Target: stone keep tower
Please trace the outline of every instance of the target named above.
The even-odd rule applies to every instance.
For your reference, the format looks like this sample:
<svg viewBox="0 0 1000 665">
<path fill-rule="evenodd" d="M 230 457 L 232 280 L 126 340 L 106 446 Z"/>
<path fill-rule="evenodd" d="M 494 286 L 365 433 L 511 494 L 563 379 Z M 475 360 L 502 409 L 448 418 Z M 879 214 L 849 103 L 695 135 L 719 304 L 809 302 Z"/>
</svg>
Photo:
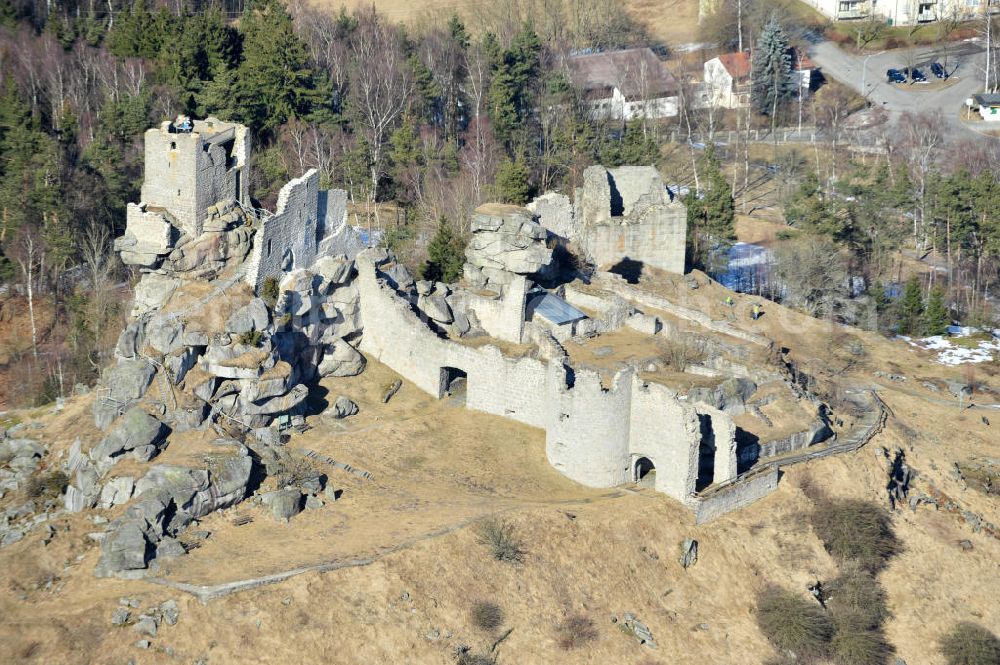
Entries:
<svg viewBox="0 0 1000 665">
<path fill-rule="evenodd" d="M 162 210 L 173 217 L 173 223 L 192 238 L 200 235 L 208 207 L 224 201 L 247 202 L 247 174 L 245 170 L 250 152 L 249 132 L 245 126 L 226 122 L 210 117 L 204 120 L 195 120 L 191 132 L 178 132 L 173 123 L 167 121 L 145 133 L 145 175 L 140 198 L 148 211 Z"/>
</svg>

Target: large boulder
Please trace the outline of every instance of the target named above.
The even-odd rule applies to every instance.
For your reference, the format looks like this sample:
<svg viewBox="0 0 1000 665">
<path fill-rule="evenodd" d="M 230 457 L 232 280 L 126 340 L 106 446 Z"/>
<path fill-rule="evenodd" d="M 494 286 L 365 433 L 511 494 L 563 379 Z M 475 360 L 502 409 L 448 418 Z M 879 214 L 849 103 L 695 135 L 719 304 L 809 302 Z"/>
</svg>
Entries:
<svg viewBox="0 0 1000 665">
<path fill-rule="evenodd" d="M 229 318 L 226 323 L 226 331 L 237 335 L 255 331 L 262 331 L 266 329 L 270 321 L 270 316 L 267 306 L 261 298 L 253 298 L 248 304 L 236 310 Z"/>
<path fill-rule="evenodd" d="M 100 559 L 94 574 L 99 577 L 108 577 L 113 575 L 121 577 L 135 577 L 141 574 L 146 567 L 152 549 L 140 522 L 136 520 L 130 520 L 125 522 L 108 534 L 102 543 Z"/>
<path fill-rule="evenodd" d="M 109 509 L 115 506 L 126 503 L 131 498 L 135 485 L 133 477 L 129 476 L 121 476 L 108 481 L 104 486 L 101 492 L 100 499 L 100 506 L 105 509 Z"/>
<path fill-rule="evenodd" d="M 133 308 L 131 313 L 132 317 L 137 318 L 148 312 L 160 309 L 169 299 L 180 284 L 180 279 L 156 273 L 149 273 L 144 275 L 134 289 L 134 299 Z"/>
<path fill-rule="evenodd" d="M 271 509 L 273 517 L 277 520 L 286 522 L 292 517 L 302 511 L 303 507 L 303 496 L 301 491 L 296 488 L 287 488 L 262 495 L 261 500 L 263 504 Z"/>
<path fill-rule="evenodd" d="M 92 459 L 100 465 L 106 465 L 108 461 L 126 452 L 137 449 L 141 450 L 158 449 L 165 439 L 169 430 L 165 425 L 139 407 L 134 407 L 128 410 L 119 423 L 91 452 Z"/>
<path fill-rule="evenodd" d="M 359 411 L 357 404 L 346 396 L 340 394 L 336 399 L 333 405 L 326 411 L 326 415 L 329 415 L 336 419 L 340 419 L 357 414 Z"/>
<path fill-rule="evenodd" d="M 250 415 L 272 415 L 284 413 L 290 411 L 302 403 L 308 396 L 308 388 L 303 384 L 298 384 L 286 394 L 256 402 L 248 402 L 241 400 L 242 413 Z"/>
<path fill-rule="evenodd" d="M 472 237 L 466 251 L 467 262 L 474 268 L 496 270 L 520 274 L 529 274 L 537 272 L 551 261 L 552 251 L 546 245 L 547 231 L 533 219 L 533 215 L 529 210 L 516 206 L 491 203 L 482 205 L 473 212 L 471 225 Z"/>
<path fill-rule="evenodd" d="M 322 276 L 324 280 L 333 285 L 338 285 L 347 282 L 352 273 L 354 265 L 353 261 L 348 259 L 344 254 L 338 257 L 324 256 L 316 260 L 312 268 L 316 273 Z"/>
<path fill-rule="evenodd" d="M 446 324 L 451 323 L 454 317 L 452 311 L 444 297 L 440 295 L 422 295 L 418 297 L 417 308 L 431 319 L 439 323 Z"/>
<path fill-rule="evenodd" d="M 96 425 L 102 429 L 107 429 L 117 417 L 121 410 L 131 406 L 144 395 L 152 380 L 155 373 L 155 367 L 147 360 L 138 358 L 131 360 L 120 360 L 118 364 L 106 369 L 101 381 L 107 392 L 97 394 L 98 398 L 94 401 L 93 412 Z"/>
<path fill-rule="evenodd" d="M 344 340 L 340 339 L 336 341 L 324 351 L 323 358 L 318 367 L 319 374 L 323 377 L 333 376 L 338 377 L 353 376 L 361 373 L 366 365 L 366 359 L 354 347 Z"/>
<path fill-rule="evenodd" d="M 155 315 L 150 320 L 145 329 L 146 333 L 145 343 L 163 355 L 168 354 L 183 346 L 183 324 L 177 317 L 170 315 Z"/>
</svg>

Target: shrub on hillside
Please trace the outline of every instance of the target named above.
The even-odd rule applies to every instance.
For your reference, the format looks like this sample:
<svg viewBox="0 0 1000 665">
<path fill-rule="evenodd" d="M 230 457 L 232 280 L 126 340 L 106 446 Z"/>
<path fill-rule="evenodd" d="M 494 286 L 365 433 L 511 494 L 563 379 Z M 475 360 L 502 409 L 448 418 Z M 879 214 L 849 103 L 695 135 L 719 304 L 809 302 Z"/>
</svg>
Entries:
<svg viewBox="0 0 1000 665">
<path fill-rule="evenodd" d="M 488 547 L 493 558 L 498 561 L 517 563 L 523 561 L 524 554 L 521 542 L 515 532 L 515 526 L 507 520 L 497 517 L 490 517 L 480 524 L 477 530 L 478 541 Z"/>
<path fill-rule="evenodd" d="M 854 562 L 864 570 L 873 573 L 882 569 L 889 558 L 899 551 L 900 547 L 892 528 L 888 514 L 879 506 L 871 502 L 858 500 L 831 500 L 820 501 L 812 512 L 811 519 L 813 528 L 829 553 L 841 562 Z"/>
<path fill-rule="evenodd" d="M 893 650 L 880 630 L 867 630 L 847 626 L 843 626 L 838 623 L 837 629 L 830 643 L 830 649 L 835 662 L 839 665 L 884 665 L 892 654 Z"/>
<path fill-rule="evenodd" d="M 948 665 L 997 665 L 1000 661 L 1000 639 L 988 630 L 976 624 L 968 622 L 962 622 L 954 626 L 940 641 L 941 650 L 947 661 Z"/>
<path fill-rule="evenodd" d="M 33 476 L 28 480 L 25 489 L 27 495 L 31 498 L 40 498 L 44 497 L 55 498 L 63 494 L 69 482 L 69 477 L 63 472 L 58 470 L 53 472 Z"/>
<path fill-rule="evenodd" d="M 504 616 L 503 611 L 496 603 L 486 601 L 476 602 L 470 613 L 472 624 L 481 630 L 488 632 L 492 632 L 498 629 L 503 623 Z"/>
<path fill-rule="evenodd" d="M 862 630 L 874 630 L 881 626 L 889 616 L 885 593 L 880 583 L 873 576 L 856 564 L 847 563 L 840 576 L 827 585 L 828 605 L 835 618 L 839 631 L 842 626 Z"/>
<path fill-rule="evenodd" d="M 570 614 L 557 627 L 558 645 L 565 650 L 569 650 L 581 647 L 597 638 L 597 630 L 592 620 L 580 614 Z"/>
<path fill-rule="evenodd" d="M 260 291 L 260 296 L 265 302 L 269 308 L 273 309 L 277 302 L 280 292 L 278 279 L 274 276 L 269 276 L 264 279 Z"/>
<path fill-rule="evenodd" d="M 834 625 L 828 614 L 817 604 L 776 587 L 769 587 L 759 594 L 757 601 L 757 622 L 762 632 L 779 651 L 795 653 L 801 660 L 822 657 L 828 653 L 831 639 L 834 634 Z"/>
</svg>

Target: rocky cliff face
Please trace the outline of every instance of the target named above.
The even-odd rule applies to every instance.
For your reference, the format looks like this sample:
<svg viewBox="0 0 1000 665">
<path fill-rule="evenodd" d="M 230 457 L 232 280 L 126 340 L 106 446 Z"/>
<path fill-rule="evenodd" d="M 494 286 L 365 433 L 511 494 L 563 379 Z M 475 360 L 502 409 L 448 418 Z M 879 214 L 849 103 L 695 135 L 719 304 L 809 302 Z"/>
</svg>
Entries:
<svg viewBox="0 0 1000 665">
<path fill-rule="evenodd" d="M 70 482 L 65 495 L 65 509 L 75 511 L 133 502 L 124 515 L 108 525 L 96 575 L 133 577 L 143 575 L 157 558 L 185 552 L 177 537 L 194 519 L 243 500 L 269 469 L 254 460 L 279 460 L 288 455 L 276 452 L 280 430 L 303 425 L 309 389 L 307 385 L 325 376 L 352 376 L 365 370 L 365 359 L 356 349 L 361 332 L 354 263 L 345 257 L 322 257 L 308 270 L 295 270 L 265 284 L 258 296 L 241 279 L 255 238 L 254 220 L 232 203 L 210 207 L 201 235 L 194 239 L 181 234 L 160 211 L 144 211 L 115 244 L 125 262 L 142 268 L 131 319 L 117 341 L 114 364 L 103 373 L 94 406 L 95 423 L 108 434 L 87 450 L 78 442 L 65 466 Z M 142 477 L 111 477 L 113 468 L 124 457 L 151 464 L 171 443 L 172 435 L 190 430 L 215 430 L 224 446 L 211 469 L 153 464 Z M 149 225 L 167 224 L 154 235 L 164 242 L 150 243 Z"/>
</svg>

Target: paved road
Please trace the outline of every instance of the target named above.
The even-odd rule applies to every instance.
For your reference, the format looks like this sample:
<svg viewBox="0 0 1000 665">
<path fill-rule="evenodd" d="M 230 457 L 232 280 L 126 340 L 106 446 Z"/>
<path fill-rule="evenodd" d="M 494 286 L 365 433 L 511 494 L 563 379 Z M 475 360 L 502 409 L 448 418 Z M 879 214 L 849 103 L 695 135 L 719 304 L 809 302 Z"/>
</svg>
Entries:
<svg viewBox="0 0 1000 665">
<path fill-rule="evenodd" d="M 984 48 L 975 41 L 953 43 L 945 47 L 937 45 L 910 50 L 900 49 L 869 56 L 859 56 L 846 52 L 830 41 L 820 41 L 812 46 L 810 56 L 820 67 L 825 76 L 839 81 L 866 95 L 873 106 L 883 108 L 889 113 L 891 122 L 897 121 L 900 114 L 906 112 L 939 111 L 946 123 L 946 140 L 960 140 L 982 136 L 964 125 L 958 117 L 967 97 L 982 91 Z M 908 58 L 928 76 L 932 77 L 928 66 L 931 61 L 945 62 L 945 48 L 947 52 L 948 69 L 958 80 L 951 85 L 936 89 L 920 84 L 897 87 L 886 83 L 886 69 L 907 67 Z"/>
</svg>

